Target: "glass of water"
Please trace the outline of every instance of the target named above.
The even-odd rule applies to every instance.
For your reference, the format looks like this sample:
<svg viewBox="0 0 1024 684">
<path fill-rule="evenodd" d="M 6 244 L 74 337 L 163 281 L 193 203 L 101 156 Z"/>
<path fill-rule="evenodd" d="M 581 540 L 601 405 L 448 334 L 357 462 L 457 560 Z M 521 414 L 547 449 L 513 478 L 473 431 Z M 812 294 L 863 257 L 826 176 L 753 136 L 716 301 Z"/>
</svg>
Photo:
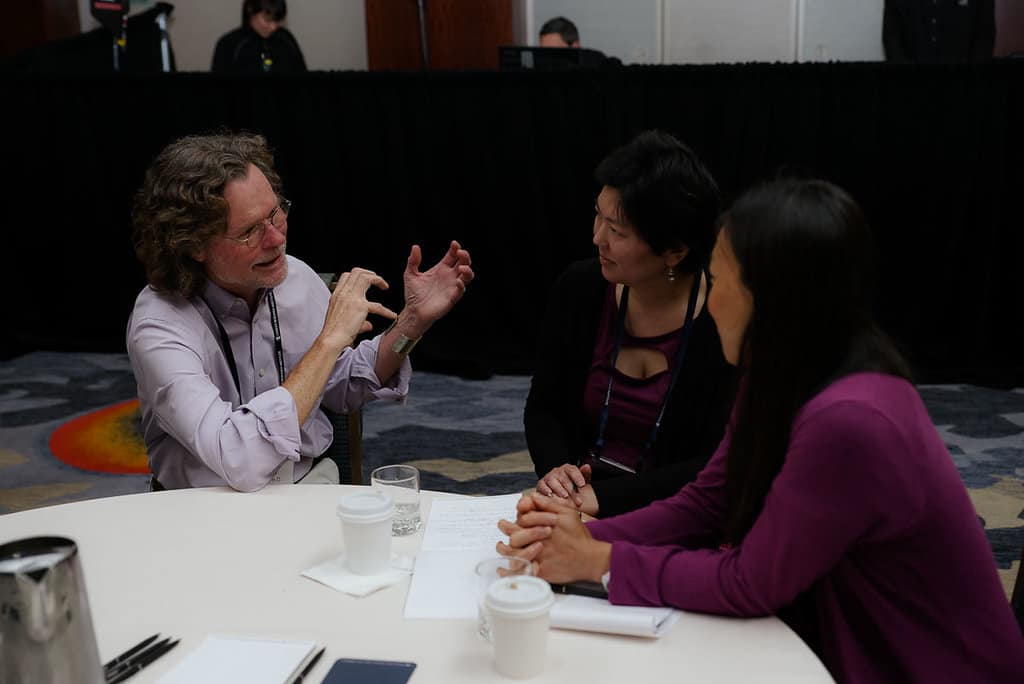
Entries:
<svg viewBox="0 0 1024 684">
<path fill-rule="evenodd" d="M 501 556 L 482 560 L 475 567 L 475 573 L 477 580 L 477 593 L 478 615 L 477 630 L 479 635 L 490 643 L 491 639 L 490 628 L 485 603 L 485 597 L 490 586 L 497 580 L 503 577 L 514 576 L 533 576 L 533 570 L 532 563 L 522 558 Z"/>
<path fill-rule="evenodd" d="M 395 512 L 392 523 L 392 536 L 405 536 L 416 533 L 421 525 L 419 485 L 420 478 L 418 469 L 410 465 L 389 465 L 376 468 L 371 473 L 371 486 L 389 494 L 395 503 Z"/>
</svg>

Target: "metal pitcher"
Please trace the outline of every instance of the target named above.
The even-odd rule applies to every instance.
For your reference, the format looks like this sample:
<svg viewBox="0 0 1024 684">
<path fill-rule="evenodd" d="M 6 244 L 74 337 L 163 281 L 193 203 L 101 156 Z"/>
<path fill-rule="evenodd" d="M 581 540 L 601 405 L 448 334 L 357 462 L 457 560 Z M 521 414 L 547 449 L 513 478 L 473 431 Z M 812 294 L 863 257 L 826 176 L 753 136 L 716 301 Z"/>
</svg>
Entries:
<svg viewBox="0 0 1024 684">
<path fill-rule="evenodd" d="M 76 544 L 69 539 L 57 537 L 35 537 L 0 545 L 0 684 L 58 684 L 71 683 L 102 684 L 104 680 Z"/>
</svg>

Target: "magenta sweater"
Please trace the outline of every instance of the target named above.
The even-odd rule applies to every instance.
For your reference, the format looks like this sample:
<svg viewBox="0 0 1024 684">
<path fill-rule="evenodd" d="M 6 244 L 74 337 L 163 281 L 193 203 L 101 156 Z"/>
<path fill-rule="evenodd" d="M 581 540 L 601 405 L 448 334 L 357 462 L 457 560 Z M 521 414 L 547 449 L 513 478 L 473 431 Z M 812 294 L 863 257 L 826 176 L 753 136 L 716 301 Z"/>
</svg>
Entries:
<svg viewBox="0 0 1024 684">
<path fill-rule="evenodd" d="M 767 495 L 763 511 L 741 544 L 723 552 L 716 548 L 726 505 L 725 461 L 731 430 L 697 480 L 674 496 L 633 512 L 587 524 L 595 538 L 612 542 L 610 600 L 616 604 L 672 606 L 691 611 L 747 617 L 770 615 L 810 590 L 817 606 L 821 660 L 840 682 L 1024 682 L 1024 641 L 1001 585 L 990 548 L 966 490 L 913 385 L 899 378 L 862 372 L 833 383 L 801 408 L 795 419 L 785 463 Z"/>
</svg>

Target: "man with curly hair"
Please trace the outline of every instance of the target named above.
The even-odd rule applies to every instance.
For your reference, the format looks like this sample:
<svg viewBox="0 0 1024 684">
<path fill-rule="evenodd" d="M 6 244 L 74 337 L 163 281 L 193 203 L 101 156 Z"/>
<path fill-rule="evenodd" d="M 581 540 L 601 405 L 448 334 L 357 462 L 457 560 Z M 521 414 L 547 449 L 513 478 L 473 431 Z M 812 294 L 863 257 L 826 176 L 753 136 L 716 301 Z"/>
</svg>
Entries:
<svg viewBox="0 0 1024 684">
<path fill-rule="evenodd" d="M 345 414 L 375 399 L 401 400 L 407 393 L 411 369 L 406 355 L 431 325 L 452 309 L 474 277 L 469 254 L 455 240 L 438 264 L 421 273 L 421 250 L 412 246 L 404 274 L 404 308 L 397 314 L 366 296 L 370 287 L 389 288 L 383 277 L 359 267 L 341 275 L 332 293 L 309 265 L 285 253 L 291 203 L 280 194 L 281 184 L 265 139 L 255 134 L 189 136 L 173 142 L 158 154 L 136 196 L 133 214 L 135 252 L 145 267 L 149 284 L 138 296 L 127 328 L 127 346 L 139 393 L 144 435 L 155 489 L 223 485 L 249 492 L 273 483 L 338 482 L 338 471 L 332 460 L 321 457 L 332 441 L 332 427 L 320 405 Z M 394 320 L 387 330 L 350 348 L 359 334 L 371 331 L 369 313 Z"/>
</svg>

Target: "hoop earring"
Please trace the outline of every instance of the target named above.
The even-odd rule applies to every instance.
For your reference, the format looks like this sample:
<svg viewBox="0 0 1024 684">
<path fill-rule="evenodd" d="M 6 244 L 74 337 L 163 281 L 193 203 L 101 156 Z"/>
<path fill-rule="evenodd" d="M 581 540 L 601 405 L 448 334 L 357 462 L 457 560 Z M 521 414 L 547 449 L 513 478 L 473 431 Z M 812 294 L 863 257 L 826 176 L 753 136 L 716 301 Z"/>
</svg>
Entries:
<svg viewBox="0 0 1024 684">
<path fill-rule="evenodd" d="M 674 282 L 676 279 L 676 274 L 675 267 L 669 266 L 666 271 L 666 275 L 667 279 L 670 283 Z"/>
</svg>

